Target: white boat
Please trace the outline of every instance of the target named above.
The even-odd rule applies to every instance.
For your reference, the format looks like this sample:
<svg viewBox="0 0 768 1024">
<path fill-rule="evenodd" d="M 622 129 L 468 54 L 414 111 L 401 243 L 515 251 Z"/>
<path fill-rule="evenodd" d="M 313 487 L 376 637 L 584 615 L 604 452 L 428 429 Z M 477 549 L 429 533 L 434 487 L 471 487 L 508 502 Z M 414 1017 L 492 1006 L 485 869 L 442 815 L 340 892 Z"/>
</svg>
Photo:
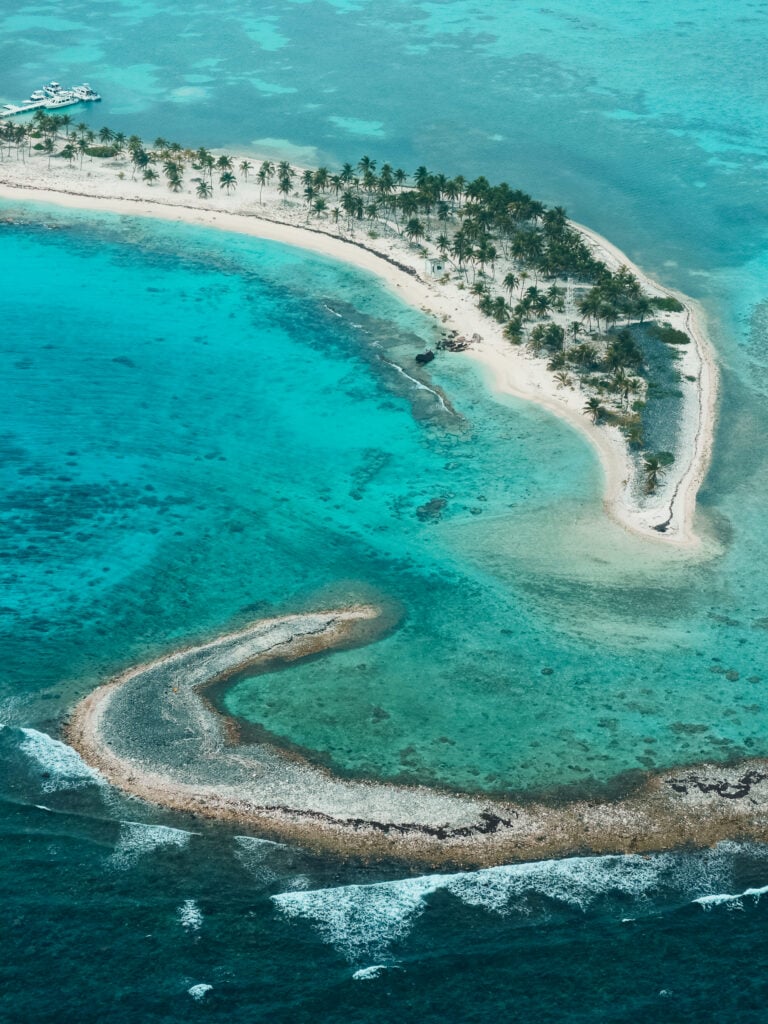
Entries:
<svg viewBox="0 0 768 1024">
<path fill-rule="evenodd" d="M 100 101 L 101 97 L 87 82 L 67 90 L 63 89 L 59 83 L 52 80 L 45 86 L 32 92 L 28 100 L 18 105 L 6 104 L 0 111 L 9 116 L 28 113 L 38 109 L 54 110 L 83 103 Z"/>
<path fill-rule="evenodd" d="M 88 83 L 83 83 L 82 85 L 76 86 L 71 90 L 73 95 L 79 99 L 85 101 L 93 101 L 98 100 L 101 98 L 92 88 Z"/>
<path fill-rule="evenodd" d="M 65 106 L 71 106 L 82 101 L 78 98 L 73 94 L 69 92 L 61 91 L 58 95 L 45 103 L 46 109 L 54 109 Z"/>
</svg>

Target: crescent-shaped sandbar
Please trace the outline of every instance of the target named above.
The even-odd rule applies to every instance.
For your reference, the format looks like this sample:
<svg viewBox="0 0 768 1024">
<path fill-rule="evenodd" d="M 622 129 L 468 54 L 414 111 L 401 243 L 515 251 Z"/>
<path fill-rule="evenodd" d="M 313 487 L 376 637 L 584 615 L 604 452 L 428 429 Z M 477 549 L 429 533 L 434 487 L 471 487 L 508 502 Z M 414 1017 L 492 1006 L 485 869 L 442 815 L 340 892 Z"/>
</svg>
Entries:
<svg viewBox="0 0 768 1024">
<path fill-rule="evenodd" d="M 204 696 L 205 689 L 247 671 L 306 657 L 337 647 L 365 642 L 383 631 L 385 617 L 372 605 L 263 619 L 241 630 L 128 670 L 95 690 L 75 707 L 67 727 L 67 740 L 115 786 L 140 798 L 173 809 L 238 823 L 269 837 L 294 842 L 322 852 L 429 865 L 474 867 L 582 853 L 651 852 L 688 845 L 705 846 L 726 838 L 768 839 L 768 762 L 757 759 L 728 767 L 705 764 L 648 776 L 624 798 L 616 801 L 514 802 L 431 789 L 343 779 L 268 744 L 239 742 L 234 723 L 218 713 Z"/>
</svg>

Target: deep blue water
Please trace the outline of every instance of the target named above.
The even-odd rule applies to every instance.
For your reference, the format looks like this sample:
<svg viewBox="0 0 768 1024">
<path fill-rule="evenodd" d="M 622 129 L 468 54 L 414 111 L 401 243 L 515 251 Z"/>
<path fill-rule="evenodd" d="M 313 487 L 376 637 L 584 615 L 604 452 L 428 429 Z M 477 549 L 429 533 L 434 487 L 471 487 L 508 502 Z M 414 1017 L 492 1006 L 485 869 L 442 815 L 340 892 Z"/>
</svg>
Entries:
<svg viewBox="0 0 768 1024">
<path fill-rule="evenodd" d="M 0 1013 L 8 1021 L 353 1020 L 752 1021 L 765 1020 L 765 903 L 755 894 L 706 906 L 691 901 L 768 885 L 765 848 L 727 845 L 712 853 L 567 863 L 441 881 L 274 848 L 122 799 L 91 779 L 69 753 L 26 727 L 54 736 L 70 702 L 116 668 L 179 641 L 270 611 L 371 594 L 397 600 L 409 615 L 404 628 L 376 647 L 334 657 L 232 694 L 237 705 L 353 772 L 443 779 L 479 789 L 610 778 L 618 770 L 766 750 L 768 592 L 766 426 L 766 3 L 548 3 L 299 2 L 175 5 L 89 2 L 1 6 L 2 102 L 23 97 L 43 79 L 91 80 L 106 97 L 85 119 L 140 134 L 334 162 L 369 154 L 398 164 L 509 179 L 601 231 L 657 276 L 704 301 L 724 371 L 715 462 L 700 498 L 702 524 L 724 547 L 715 560 L 696 568 L 649 556 L 605 527 L 599 511 L 600 473 L 590 449 L 561 424 L 518 404 L 497 405 L 462 364 L 441 364 L 435 378 L 457 406 L 458 418 L 387 370 L 378 354 L 404 361 L 429 338 L 430 325 L 356 273 L 289 251 L 198 231 L 14 209 L 0 236 L 5 404 L 3 419 L 3 657 L 2 707 Z M 434 496 L 448 496 L 443 520 L 425 527 L 416 511 Z M 354 980 L 354 971 L 384 964 L 377 978 Z M 453 644 L 456 621 L 475 626 Z"/>
</svg>

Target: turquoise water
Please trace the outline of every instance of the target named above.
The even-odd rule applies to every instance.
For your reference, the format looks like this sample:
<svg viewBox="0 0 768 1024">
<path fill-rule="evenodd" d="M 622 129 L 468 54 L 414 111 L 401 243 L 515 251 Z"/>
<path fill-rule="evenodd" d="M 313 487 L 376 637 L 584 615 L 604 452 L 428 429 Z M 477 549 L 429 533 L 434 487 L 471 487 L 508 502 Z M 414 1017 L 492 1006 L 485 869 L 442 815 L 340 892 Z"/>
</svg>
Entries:
<svg viewBox="0 0 768 1024">
<path fill-rule="evenodd" d="M 432 377 L 455 405 L 455 416 L 380 359 L 407 363 L 430 340 L 431 325 L 356 272 L 285 249 L 206 231 L 8 206 L 3 209 L 3 371 L 9 396 L 3 415 L 3 682 L 3 891 L 10 924 L 2 945 L 7 1020 L 340 1019 L 481 1020 L 504 1011 L 511 1020 L 695 1020 L 710 1016 L 715 987 L 722 1020 L 761 1020 L 763 906 L 750 897 L 705 910 L 689 901 L 708 893 L 736 893 L 768 883 L 762 847 L 726 847 L 712 860 L 682 853 L 661 881 L 631 862 L 629 895 L 604 857 L 591 861 L 588 899 L 578 864 L 519 887 L 480 877 L 473 901 L 426 881 L 409 887 L 383 869 L 317 861 L 295 850 L 250 849 L 219 828 L 191 837 L 119 824 L 127 819 L 200 832 L 198 825 L 121 800 L 90 781 L 62 750 L 18 731 L 27 726 L 55 735 L 67 707 L 106 674 L 141 657 L 263 614 L 363 596 L 394 602 L 403 616 L 400 628 L 378 644 L 237 685 L 229 705 L 341 771 L 495 791 L 598 787 L 623 771 L 767 752 L 765 631 L 768 615 L 766 507 L 766 137 L 764 4 L 548 4 L 308 2 L 250 6 L 232 0 L 215 11 L 146 4 L 1 7 L 2 102 L 24 96 L 43 79 L 92 80 L 106 100 L 82 118 L 126 131 L 340 162 L 365 152 L 398 164 L 509 179 L 601 231 L 662 280 L 703 300 L 724 370 L 719 431 L 698 517 L 713 554 L 695 564 L 630 540 L 601 517 L 601 473 L 590 447 L 568 428 L 531 407 L 492 400 L 474 370 L 459 360 L 438 360 Z M 268 898 L 298 888 L 326 893 L 297 904 Z M 383 961 L 391 968 L 372 981 L 354 982 L 352 972 Z M 186 900 L 198 903 L 203 924 L 181 923 Z M 438 521 L 418 515 L 434 497 L 446 500 Z M 353 898 L 345 885 L 397 881 Z M 327 920 L 362 938 L 352 949 Z M 198 1005 L 188 988 L 211 983 Z"/>
</svg>

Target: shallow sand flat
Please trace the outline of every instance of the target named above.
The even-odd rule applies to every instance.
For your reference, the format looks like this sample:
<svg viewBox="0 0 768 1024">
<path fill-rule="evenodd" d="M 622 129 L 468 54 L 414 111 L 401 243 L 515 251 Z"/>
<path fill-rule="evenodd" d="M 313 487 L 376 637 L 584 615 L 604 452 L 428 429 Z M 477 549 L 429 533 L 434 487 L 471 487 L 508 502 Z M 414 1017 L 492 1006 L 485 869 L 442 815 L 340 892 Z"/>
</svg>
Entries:
<svg viewBox="0 0 768 1024">
<path fill-rule="evenodd" d="M 681 768 L 637 780 L 622 799 L 561 802 L 517 802 L 435 790 L 341 779 L 273 746 L 238 741 L 236 723 L 219 715 L 204 697 L 205 688 L 242 672 L 313 655 L 337 646 L 370 641 L 384 625 L 377 608 L 362 606 L 262 620 L 242 630 L 129 670 L 92 693 L 76 706 L 66 730 L 68 742 L 115 786 L 150 802 L 199 815 L 238 822 L 273 838 L 297 842 L 316 850 L 411 863 L 473 867 L 581 853 L 651 852 L 688 845 L 705 846 L 726 838 L 768 838 L 768 761 L 754 761 L 727 768 L 709 765 Z"/>
<path fill-rule="evenodd" d="M 469 337 L 477 333 L 484 340 L 464 355 L 483 366 L 492 389 L 534 402 L 560 416 L 588 437 L 598 452 L 606 476 L 605 509 L 620 525 L 653 541 L 689 548 L 700 544 L 693 528 L 696 494 L 708 467 L 711 452 L 717 393 L 717 371 L 699 307 L 685 296 L 677 295 L 686 307 L 683 313 L 665 317 L 674 325 L 688 330 L 694 342 L 684 354 L 683 372 L 695 380 L 685 391 L 683 440 L 688 454 L 670 469 L 653 500 L 639 505 L 633 495 L 633 464 L 623 437 L 616 428 L 593 425 L 584 414 L 582 392 L 558 387 L 545 362 L 508 343 L 500 326 L 479 312 L 469 293 L 453 284 L 421 279 L 423 259 L 402 239 L 359 240 L 330 232 L 330 225 L 308 228 L 304 210 L 282 200 L 274 187 L 265 187 L 261 204 L 256 183 L 242 183 L 235 195 L 202 200 L 190 192 L 175 194 L 144 182 L 117 178 L 119 163 L 90 161 L 81 169 L 57 163 L 49 170 L 43 156 L 25 162 L 7 159 L 0 163 L 0 194 L 1 198 L 53 202 L 72 208 L 154 217 L 214 227 L 300 247 L 349 263 L 379 276 L 405 301 L 434 316 L 442 326 Z M 646 276 L 609 242 L 580 225 L 574 225 L 587 237 L 596 254 L 612 268 L 627 264 L 652 295 L 672 294 Z M 667 523 L 663 534 L 653 528 Z"/>
</svg>

